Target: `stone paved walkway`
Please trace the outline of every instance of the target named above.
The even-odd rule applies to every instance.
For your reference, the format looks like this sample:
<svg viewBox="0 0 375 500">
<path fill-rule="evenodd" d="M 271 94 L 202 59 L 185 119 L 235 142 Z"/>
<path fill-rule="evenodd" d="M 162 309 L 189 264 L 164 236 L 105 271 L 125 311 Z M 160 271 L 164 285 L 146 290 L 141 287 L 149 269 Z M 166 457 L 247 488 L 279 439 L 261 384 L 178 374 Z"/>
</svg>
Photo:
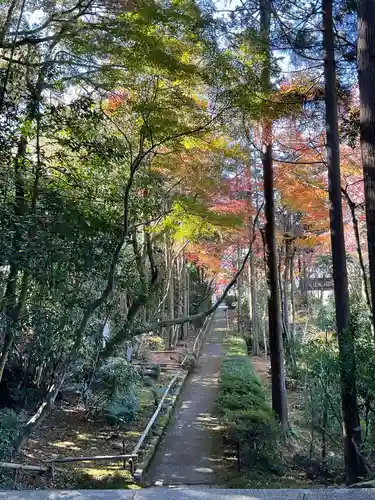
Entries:
<svg viewBox="0 0 375 500">
<path fill-rule="evenodd" d="M 186 381 L 180 396 L 180 404 L 171 420 L 167 433 L 156 453 L 148 474 L 148 483 L 158 485 L 169 484 L 215 484 L 215 464 L 221 459 L 215 456 L 213 444 L 218 438 L 214 438 L 215 428 L 218 424 L 213 416 L 218 385 L 218 377 L 223 352 L 222 347 L 222 342 L 226 329 L 226 322 L 224 310 L 219 308 L 213 318 L 203 344 L 201 352 L 193 371 Z"/>
<path fill-rule="evenodd" d="M 12 491 L 0 492 L 0 500 L 375 500 L 375 489 L 326 489 L 304 490 L 231 490 L 192 488 L 169 488 L 157 487 L 137 491 L 121 490 L 92 490 L 80 491 L 76 490 L 64 491 Z"/>
</svg>

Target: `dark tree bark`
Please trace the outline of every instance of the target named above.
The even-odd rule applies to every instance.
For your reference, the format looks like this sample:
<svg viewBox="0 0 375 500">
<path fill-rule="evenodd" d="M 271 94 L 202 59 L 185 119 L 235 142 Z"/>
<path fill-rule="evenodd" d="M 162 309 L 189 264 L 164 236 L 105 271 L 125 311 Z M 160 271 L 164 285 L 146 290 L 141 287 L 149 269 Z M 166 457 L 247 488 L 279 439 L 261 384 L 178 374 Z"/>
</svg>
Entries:
<svg viewBox="0 0 375 500">
<path fill-rule="evenodd" d="M 287 238 L 285 241 L 285 265 L 283 281 L 284 298 L 283 303 L 284 327 L 286 331 L 285 333 L 289 342 L 290 338 L 290 332 L 289 309 L 289 285 L 288 281 L 290 278 L 290 242 Z"/>
<path fill-rule="evenodd" d="M 357 482 L 366 472 L 364 464 L 358 451 L 360 446 L 361 438 L 361 433 L 357 407 L 355 354 L 353 336 L 349 329 L 349 303 L 345 245 L 342 210 L 340 164 L 338 125 L 336 75 L 334 47 L 334 35 L 332 5 L 332 0 L 323 0 L 323 33 L 325 88 L 327 146 L 327 158 L 329 185 L 331 238 L 337 333 L 339 348 L 341 369 L 340 373 L 342 406 L 344 430 L 344 449 L 347 483 Z"/>
<path fill-rule="evenodd" d="M 280 307 L 280 300 L 278 286 L 277 253 L 275 235 L 274 190 L 274 183 L 272 153 L 272 122 L 266 119 L 263 125 L 262 136 L 262 160 L 264 181 L 265 214 L 266 220 L 265 235 L 267 259 L 268 303 L 269 325 L 269 336 L 271 367 L 272 391 L 272 406 L 282 425 L 287 426 L 288 417 L 287 412 L 283 346 Z M 271 0 L 260 0 L 260 13 L 261 31 L 266 59 L 262 73 L 262 78 L 265 92 L 270 91 L 270 50 L 269 45 Z"/>
<path fill-rule="evenodd" d="M 243 322 L 242 299 L 242 276 L 240 275 L 237 281 L 237 298 L 238 296 L 237 303 L 237 325 L 238 331 L 242 336 L 243 330 Z M 242 249 L 238 240 L 237 245 L 237 269 L 239 269 L 241 265 L 241 257 Z"/>
<path fill-rule="evenodd" d="M 249 314 L 251 325 L 251 332 L 252 354 L 254 356 L 259 356 L 260 352 L 259 339 L 259 324 L 257 312 L 257 294 L 255 278 L 255 263 L 254 254 L 252 251 L 249 258 L 248 274 L 249 288 L 248 304 L 249 303 Z M 252 210 L 253 204 L 253 175 L 251 163 L 252 163 L 252 150 L 250 150 L 250 156 L 251 160 L 249 166 L 249 189 L 248 193 L 249 197 L 249 204 L 250 210 Z M 255 232 L 253 216 L 250 214 L 249 221 L 249 245 L 251 246 Z"/>
<path fill-rule="evenodd" d="M 255 279 L 255 273 L 254 256 L 252 252 L 249 261 L 249 277 L 250 293 L 251 315 L 251 321 L 252 343 L 252 352 L 253 356 L 260 356 L 259 335 L 259 330 L 258 326 L 259 324 L 257 312 L 257 303 Z"/>
<path fill-rule="evenodd" d="M 366 272 L 364 260 L 361 245 L 360 233 L 359 228 L 358 219 L 356 213 L 357 205 L 351 198 L 347 190 L 347 189 L 342 188 L 342 193 L 346 201 L 351 214 L 352 224 L 356 242 L 357 252 L 358 257 L 362 275 L 362 279 L 363 283 L 364 291 L 366 298 L 366 302 L 369 308 L 369 311 L 372 311 L 371 297 L 370 292 L 368 280 Z"/>
<path fill-rule="evenodd" d="M 375 96 L 374 92 L 375 70 L 375 12 L 373 0 L 358 0 L 358 42 L 357 51 L 358 75 L 360 98 L 360 138 L 364 178 L 366 214 L 369 258 L 371 293 L 374 331 L 375 331 Z"/>
<path fill-rule="evenodd" d="M 292 250 L 290 258 L 290 286 L 291 298 L 290 296 L 291 304 L 292 326 L 292 339 L 293 343 L 295 341 L 296 333 L 296 322 L 295 295 L 295 290 L 294 263 L 294 259 L 296 251 L 295 246 Z"/>
</svg>

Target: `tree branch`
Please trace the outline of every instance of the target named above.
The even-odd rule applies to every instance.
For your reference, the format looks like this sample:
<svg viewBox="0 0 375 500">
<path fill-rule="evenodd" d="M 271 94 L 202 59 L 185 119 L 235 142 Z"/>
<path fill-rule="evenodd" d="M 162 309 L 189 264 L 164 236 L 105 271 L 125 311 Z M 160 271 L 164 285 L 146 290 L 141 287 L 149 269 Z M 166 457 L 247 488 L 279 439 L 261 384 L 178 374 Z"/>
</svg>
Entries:
<svg viewBox="0 0 375 500">
<path fill-rule="evenodd" d="M 225 289 L 222 295 L 212 307 L 205 311 L 193 315 L 167 320 L 163 320 L 143 328 L 133 330 L 133 335 L 138 335 L 152 331 L 154 331 L 166 326 L 179 325 L 189 322 L 195 321 L 206 317 L 213 313 L 221 304 L 225 299 L 229 292 L 236 283 L 239 277 L 243 271 L 252 252 L 252 247 L 256 237 L 255 228 L 261 211 L 263 207 L 263 203 L 259 208 L 253 222 L 252 232 L 253 236 L 250 242 L 248 252 L 247 252 L 239 269 Z"/>
</svg>

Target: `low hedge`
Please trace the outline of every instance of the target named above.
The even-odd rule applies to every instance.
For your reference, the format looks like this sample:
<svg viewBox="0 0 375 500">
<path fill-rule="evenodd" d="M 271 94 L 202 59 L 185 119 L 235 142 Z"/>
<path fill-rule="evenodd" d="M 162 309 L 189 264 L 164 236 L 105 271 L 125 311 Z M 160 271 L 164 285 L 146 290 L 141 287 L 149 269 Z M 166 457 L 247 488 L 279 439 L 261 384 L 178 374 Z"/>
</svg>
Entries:
<svg viewBox="0 0 375 500">
<path fill-rule="evenodd" d="M 223 432 L 224 443 L 237 457 L 238 465 L 248 468 L 256 466 L 267 466 L 269 460 L 274 459 L 275 443 L 277 431 L 277 427 L 273 412 L 267 401 L 266 393 L 253 367 L 250 359 L 247 355 L 245 340 L 240 337 L 232 336 L 227 338 L 224 345 L 226 350 L 219 377 L 219 389 L 216 403 L 217 413 Z"/>
</svg>

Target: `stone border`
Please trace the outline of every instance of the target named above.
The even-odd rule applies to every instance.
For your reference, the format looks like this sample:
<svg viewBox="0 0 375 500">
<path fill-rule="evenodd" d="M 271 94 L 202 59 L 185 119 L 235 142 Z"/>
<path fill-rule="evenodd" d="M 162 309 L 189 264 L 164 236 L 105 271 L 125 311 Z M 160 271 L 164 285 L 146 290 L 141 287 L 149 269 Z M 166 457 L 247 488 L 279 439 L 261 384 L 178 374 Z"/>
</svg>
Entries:
<svg viewBox="0 0 375 500">
<path fill-rule="evenodd" d="M 189 374 L 189 371 L 185 371 L 182 376 L 175 392 L 172 396 L 165 413 L 161 416 L 165 417 L 165 423 L 161 426 L 156 424 L 154 432 L 156 431 L 157 435 L 153 437 L 150 443 L 146 449 L 141 461 L 137 464 L 137 468 L 134 474 L 134 482 L 144 487 L 146 473 L 150 465 L 159 444 L 164 436 L 182 389 Z"/>
</svg>

